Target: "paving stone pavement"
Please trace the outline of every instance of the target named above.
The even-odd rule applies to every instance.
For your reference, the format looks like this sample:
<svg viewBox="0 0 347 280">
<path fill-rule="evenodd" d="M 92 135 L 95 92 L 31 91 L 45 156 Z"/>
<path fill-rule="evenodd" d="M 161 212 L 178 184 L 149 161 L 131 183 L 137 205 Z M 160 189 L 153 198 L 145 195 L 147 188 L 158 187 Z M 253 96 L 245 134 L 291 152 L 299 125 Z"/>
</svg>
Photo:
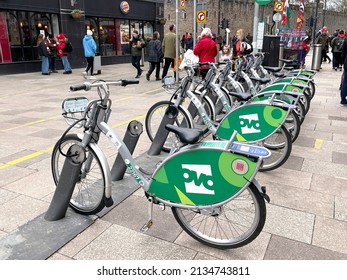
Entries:
<svg viewBox="0 0 347 280">
<path fill-rule="evenodd" d="M 0 81 L 4 89 L 0 95 L 0 259 L 48 259 L 53 260 L 146 259 L 213 260 L 217 259 L 248 260 L 347 260 L 347 107 L 339 107 L 339 85 L 341 73 L 331 69 L 331 64 L 323 63 L 321 71 L 316 74 L 317 91 L 302 127 L 300 135 L 294 144 L 291 156 L 284 166 L 276 170 L 258 174 L 257 179 L 266 187 L 272 203 L 267 204 L 267 219 L 264 229 L 254 241 L 244 247 L 232 250 L 219 250 L 202 245 L 184 233 L 174 219 L 169 208 L 164 212 L 154 207 L 154 226 L 146 233 L 140 233 L 139 229 L 147 220 L 147 203 L 142 191 L 133 186 L 124 196 L 120 195 L 116 207 L 97 216 L 85 217 L 68 210 L 66 217 L 59 221 L 49 222 L 43 219 L 51 201 L 55 188 L 50 169 L 50 151 L 67 126 L 61 115 L 61 103 L 64 98 L 77 95 L 68 91 L 69 85 L 83 83 L 82 69 L 75 69 L 71 75 L 53 74 L 45 77 L 35 73 L 1 76 Z M 111 88 L 114 109 L 109 122 L 122 136 L 130 120 L 135 119 L 142 122 L 149 107 L 157 101 L 170 99 L 158 81 L 146 81 L 144 73 L 139 85 L 132 85 L 125 88 Z M 101 79 L 134 78 L 135 70 L 130 64 L 102 66 Z M 140 138 L 134 154 L 146 162 L 144 155 L 151 145 L 144 131 Z M 106 142 L 101 141 L 110 163 L 114 160 L 115 153 Z M 91 99 L 96 97 L 94 91 L 79 93 Z M 52 228 L 58 228 L 57 235 L 51 236 Z"/>
</svg>

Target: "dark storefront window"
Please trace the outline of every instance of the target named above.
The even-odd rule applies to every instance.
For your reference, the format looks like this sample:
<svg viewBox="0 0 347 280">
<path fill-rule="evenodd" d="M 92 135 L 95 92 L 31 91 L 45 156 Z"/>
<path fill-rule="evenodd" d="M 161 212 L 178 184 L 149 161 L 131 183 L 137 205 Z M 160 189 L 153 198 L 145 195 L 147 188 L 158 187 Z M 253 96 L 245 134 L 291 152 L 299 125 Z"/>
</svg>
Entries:
<svg viewBox="0 0 347 280">
<path fill-rule="evenodd" d="M 119 56 L 123 55 L 130 54 L 130 49 L 129 42 L 131 38 L 133 30 L 138 30 L 142 37 L 148 42 L 152 38 L 153 32 L 153 27 L 152 23 L 148 22 L 138 21 L 132 21 L 120 19 L 98 18 L 86 18 L 86 29 L 92 30 L 93 32 L 94 39 L 97 45 L 97 51 L 103 56 Z"/>
<path fill-rule="evenodd" d="M 56 32 L 58 35 L 58 16 L 53 14 L 16 11 L 0 11 L 0 52 L 1 56 L 0 63 L 23 61 L 27 61 L 38 60 L 39 58 L 36 45 L 38 35 L 41 33 L 47 36 L 47 34 Z"/>
</svg>

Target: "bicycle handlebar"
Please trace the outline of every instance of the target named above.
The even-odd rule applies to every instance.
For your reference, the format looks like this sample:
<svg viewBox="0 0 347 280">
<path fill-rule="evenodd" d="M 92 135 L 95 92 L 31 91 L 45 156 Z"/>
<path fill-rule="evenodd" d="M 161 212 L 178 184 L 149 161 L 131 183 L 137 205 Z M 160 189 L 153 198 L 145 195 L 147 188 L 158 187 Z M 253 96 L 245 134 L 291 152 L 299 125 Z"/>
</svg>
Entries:
<svg viewBox="0 0 347 280">
<path fill-rule="evenodd" d="M 93 87 L 98 87 L 102 86 L 111 85 L 126 86 L 132 84 L 139 84 L 139 80 L 120 80 L 118 81 L 113 81 L 109 82 L 103 81 L 96 82 L 94 83 L 86 82 L 80 85 L 78 85 L 70 86 L 70 91 L 78 91 L 83 90 L 87 91 L 91 89 Z"/>
</svg>

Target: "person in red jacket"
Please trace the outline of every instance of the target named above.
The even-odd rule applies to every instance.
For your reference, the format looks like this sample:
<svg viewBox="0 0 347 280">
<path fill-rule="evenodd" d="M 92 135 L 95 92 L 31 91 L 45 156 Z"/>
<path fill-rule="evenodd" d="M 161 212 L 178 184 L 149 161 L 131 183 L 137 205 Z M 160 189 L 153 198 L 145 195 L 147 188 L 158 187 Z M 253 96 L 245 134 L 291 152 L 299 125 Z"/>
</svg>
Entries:
<svg viewBox="0 0 347 280">
<path fill-rule="evenodd" d="M 201 38 L 199 41 L 195 46 L 193 51 L 195 55 L 199 57 L 199 62 L 203 63 L 205 62 L 209 62 L 213 63 L 215 62 L 215 58 L 217 54 L 217 48 L 216 44 L 212 39 L 212 33 L 210 28 L 204 28 L 202 32 L 201 33 Z M 208 65 L 204 65 L 200 67 L 200 73 L 203 79 L 204 79 L 208 71 Z"/>
<path fill-rule="evenodd" d="M 57 48 L 58 50 L 58 55 L 61 59 L 63 64 L 64 70 L 63 74 L 70 74 L 72 73 L 71 66 L 67 57 L 68 53 L 65 48 L 67 44 L 68 40 L 63 33 L 60 34 L 56 36 L 58 40 Z"/>
<path fill-rule="evenodd" d="M 305 36 L 301 44 L 301 47 L 299 49 L 299 60 L 301 68 L 304 69 L 305 67 L 305 58 L 307 54 L 309 51 L 309 47 L 308 43 L 309 37 L 307 36 Z"/>
</svg>

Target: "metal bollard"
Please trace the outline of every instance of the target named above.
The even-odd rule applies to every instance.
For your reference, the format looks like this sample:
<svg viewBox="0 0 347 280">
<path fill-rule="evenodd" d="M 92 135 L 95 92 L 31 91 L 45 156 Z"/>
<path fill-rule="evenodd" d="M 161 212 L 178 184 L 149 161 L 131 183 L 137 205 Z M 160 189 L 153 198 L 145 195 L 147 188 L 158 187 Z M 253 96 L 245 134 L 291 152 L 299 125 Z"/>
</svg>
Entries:
<svg viewBox="0 0 347 280">
<path fill-rule="evenodd" d="M 147 154 L 151 156 L 158 155 L 159 155 L 169 133 L 169 131 L 165 128 L 166 124 L 173 124 L 177 118 L 178 112 L 177 108 L 174 106 L 169 106 L 169 107 L 166 111 L 162 121 L 154 138 L 151 146 Z"/>
<path fill-rule="evenodd" d="M 320 44 L 314 44 L 313 47 L 313 52 L 312 59 L 311 70 L 314 70 L 319 71 L 321 66 L 321 61 L 322 45 Z"/>
<path fill-rule="evenodd" d="M 79 177 L 82 164 L 84 160 L 85 154 L 82 147 L 75 144 L 70 147 L 66 155 L 77 155 L 72 157 L 66 157 L 60 176 L 59 181 L 49 208 L 44 217 L 48 221 L 55 221 L 64 218 L 74 189 Z"/>
<path fill-rule="evenodd" d="M 284 44 L 280 44 L 279 51 L 279 65 L 277 66 L 282 67 L 283 67 L 284 62 L 280 60 L 284 58 Z"/>
<path fill-rule="evenodd" d="M 133 120 L 128 125 L 123 141 L 129 150 L 131 154 L 132 154 L 135 148 L 139 138 L 143 131 L 143 126 L 140 122 Z M 118 154 L 112 167 L 111 171 L 111 175 L 112 181 L 117 181 L 123 179 L 126 169 L 127 168 L 120 154 Z"/>
</svg>

